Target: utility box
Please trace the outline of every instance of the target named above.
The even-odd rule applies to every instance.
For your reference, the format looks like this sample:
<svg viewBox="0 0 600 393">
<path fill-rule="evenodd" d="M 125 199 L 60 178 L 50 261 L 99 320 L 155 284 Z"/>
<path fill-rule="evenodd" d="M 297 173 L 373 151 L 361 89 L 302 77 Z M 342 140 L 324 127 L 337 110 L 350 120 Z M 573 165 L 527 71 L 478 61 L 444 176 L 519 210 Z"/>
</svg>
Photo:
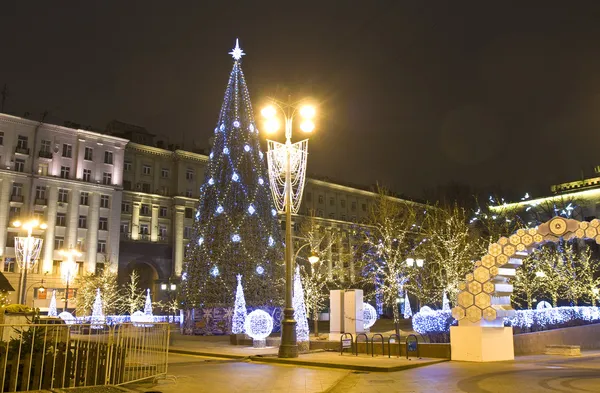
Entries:
<svg viewBox="0 0 600 393">
<path fill-rule="evenodd" d="M 344 331 L 344 290 L 330 290 L 330 313 L 329 317 L 330 321 L 330 328 L 329 341 L 338 341 L 341 335 Z"/>
<path fill-rule="evenodd" d="M 353 290 L 346 290 L 344 294 L 344 323 L 343 328 L 345 333 L 351 333 L 354 337 L 358 333 L 364 333 L 363 308 L 363 291 L 359 289 L 355 289 Z"/>
</svg>

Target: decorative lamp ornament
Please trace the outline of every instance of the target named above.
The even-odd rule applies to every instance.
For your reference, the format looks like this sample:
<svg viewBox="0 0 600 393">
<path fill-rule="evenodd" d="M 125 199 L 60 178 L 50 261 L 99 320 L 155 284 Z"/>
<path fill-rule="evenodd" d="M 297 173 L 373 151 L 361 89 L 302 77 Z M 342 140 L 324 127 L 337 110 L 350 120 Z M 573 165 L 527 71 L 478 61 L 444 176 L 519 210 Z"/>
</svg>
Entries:
<svg viewBox="0 0 600 393">
<path fill-rule="evenodd" d="M 57 317 L 56 298 L 56 290 L 53 290 L 53 291 L 50 303 L 48 314 L 49 317 Z"/>
<path fill-rule="evenodd" d="M 431 313 L 435 311 L 431 308 L 432 307 L 427 306 L 423 306 L 419 311 L 419 312 L 424 313 Z"/>
<path fill-rule="evenodd" d="M 368 303 L 363 303 L 363 325 L 365 330 L 368 329 L 374 325 L 377 319 L 377 313 L 374 307 Z"/>
<path fill-rule="evenodd" d="M 103 313 L 103 305 L 100 290 L 101 289 L 97 288 L 95 300 L 93 304 L 91 320 L 91 329 L 102 329 L 105 322 L 105 317 Z"/>
<path fill-rule="evenodd" d="M 269 314 L 262 310 L 255 310 L 246 316 L 244 324 L 245 333 L 253 339 L 253 346 L 257 348 L 266 347 L 266 339 L 271 333 L 273 329 L 273 319 Z"/>
<path fill-rule="evenodd" d="M 152 302 L 150 293 L 150 289 L 148 287 L 147 292 L 147 294 L 145 302 L 144 311 L 144 315 L 151 316 L 153 315 L 152 306 Z"/>
<path fill-rule="evenodd" d="M 540 310 L 548 308 L 552 308 L 552 306 L 549 302 L 545 301 L 541 301 L 537 304 L 536 309 L 539 310 Z"/>
<path fill-rule="evenodd" d="M 237 277 L 237 285 L 235 297 L 234 310 L 231 326 L 232 326 L 232 334 L 240 334 L 244 333 L 244 325 L 247 315 L 246 304 L 241 280 L 242 276 L 239 274 L 235 277 Z"/>
</svg>

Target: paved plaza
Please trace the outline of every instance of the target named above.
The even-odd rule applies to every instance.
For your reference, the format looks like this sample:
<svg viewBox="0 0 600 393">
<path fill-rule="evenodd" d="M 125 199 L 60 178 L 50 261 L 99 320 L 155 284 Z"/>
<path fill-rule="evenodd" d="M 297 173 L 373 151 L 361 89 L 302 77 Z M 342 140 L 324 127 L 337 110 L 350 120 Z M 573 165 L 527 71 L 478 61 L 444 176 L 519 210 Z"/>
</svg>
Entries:
<svg viewBox="0 0 600 393">
<path fill-rule="evenodd" d="M 520 357 L 515 361 L 492 363 L 445 362 L 397 372 L 362 372 L 324 368 L 292 366 L 277 364 L 261 364 L 239 359 L 221 359 L 188 355 L 170 355 L 168 376 L 153 383 L 130 384 L 127 388 L 142 392 L 151 391 L 165 393 L 237 392 L 349 392 L 380 392 L 384 393 L 403 392 L 476 392 L 480 393 L 507 392 L 600 392 L 600 352 L 588 352 L 579 357 L 565 357 L 544 355 Z"/>
</svg>

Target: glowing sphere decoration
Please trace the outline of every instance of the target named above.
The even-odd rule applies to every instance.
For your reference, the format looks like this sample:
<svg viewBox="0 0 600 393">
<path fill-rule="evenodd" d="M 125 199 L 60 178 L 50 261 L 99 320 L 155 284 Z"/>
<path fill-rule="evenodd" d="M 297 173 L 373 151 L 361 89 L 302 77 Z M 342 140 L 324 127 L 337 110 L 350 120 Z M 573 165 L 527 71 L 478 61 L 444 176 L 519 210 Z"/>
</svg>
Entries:
<svg viewBox="0 0 600 393">
<path fill-rule="evenodd" d="M 536 309 L 540 310 L 548 308 L 552 308 L 552 306 L 549 302 L 545 301 L 541 301 L 537 304 Z"/>
<path fill-rule="evenodd" d="M 365 329 L 368 329 L 373 326 L 377 319 L 377 313 L 374 307 L 371 305 L 367 303 L 363 303 L 363 325 Z"/>
<path fill-rule="evenodd" d="M 64 311 L 57 315 L 60 318 L 68 325 L 75 323 L 76 321 L 75 317 L 70 313 L 65 311 Z"/>
<path fill-rule="evenodd" d="M 271 316 L 266 312 L 262 310 L 256 310 L 247 315 L 244 325 L 246 334 L 255 340 L 263 340 L 270 335 L 273 329 L 273 320 Z"/>
<path fill-rule="evenodd" d="M 428 306 L 423 306 L 422 308 L 421 306 L 420 312 L 423 313 L 431 313 L 435 311 Z"/>
</svg>

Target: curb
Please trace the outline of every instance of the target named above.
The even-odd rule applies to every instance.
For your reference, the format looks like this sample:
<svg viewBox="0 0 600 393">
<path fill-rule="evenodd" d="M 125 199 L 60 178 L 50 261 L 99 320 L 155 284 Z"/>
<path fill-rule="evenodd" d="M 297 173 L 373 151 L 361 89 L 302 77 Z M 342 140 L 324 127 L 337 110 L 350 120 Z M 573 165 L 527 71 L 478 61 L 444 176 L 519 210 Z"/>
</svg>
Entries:
<svg viewBox="0 0 600 393">
<path fill-rule="evenodd" d="M 249 359 L 250 357 L 242 355 L 225 354 L 221 353 L 204 352 L 188 350 L 174 349 L 169 348 L 168 353 L 181 354 L 200 356 L 211 357 L 230 359 L 235 359 L 240 360 Z"/>
<path fill-rule="evenodd" d="M 390 367 L 367 366 L 361 365 L 342 364 L 334 363 L 318 363 L 309 361 L 284 359 L 255 356 L 250 356 L 249 359 L 254 362 L 283 364 L 304 366 L 324 368 L 343 369 L 356 371 L 379 372 L 392 372 L 405 370 L 415 368 L 423 367 L 448 361 L 450 359 L 442 359 L 425 363 L 416 363 L 398 366 Z"/>
</svg>

